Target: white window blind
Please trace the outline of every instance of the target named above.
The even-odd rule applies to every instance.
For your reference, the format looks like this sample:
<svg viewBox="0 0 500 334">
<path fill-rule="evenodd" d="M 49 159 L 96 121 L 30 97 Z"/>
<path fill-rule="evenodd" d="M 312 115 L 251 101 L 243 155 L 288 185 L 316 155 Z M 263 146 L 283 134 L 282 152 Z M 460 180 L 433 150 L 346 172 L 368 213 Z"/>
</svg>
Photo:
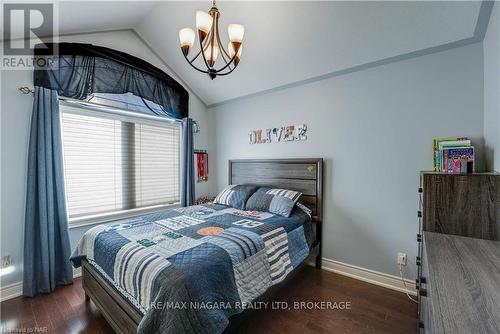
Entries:
<svg viewBox="0 0 500 334">
<path fill-rule="evenodd" d="M 120 214 L 179 202 L 179 158 L 180 127 L 178 123 L 162 122 L 155 122 L 105 113 L 101 113 L 81 108 L 67 107 L 61 105 L 63 152 L 67 206 L 70 220 L 82 217 L 115 213 Z"/>
</svg>

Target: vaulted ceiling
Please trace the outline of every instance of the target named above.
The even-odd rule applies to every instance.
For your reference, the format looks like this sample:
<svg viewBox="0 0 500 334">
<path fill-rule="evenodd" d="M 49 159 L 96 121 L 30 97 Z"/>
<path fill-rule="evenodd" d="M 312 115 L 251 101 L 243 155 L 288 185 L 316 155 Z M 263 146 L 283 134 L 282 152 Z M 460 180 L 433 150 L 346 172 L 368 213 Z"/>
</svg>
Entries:
<svg viewBox="0 0 500 334">
<path fill-rule="evenodd" d="M 481 23 L 482 3 L 478 1 L 458 1 L 454 2 L 434 1 L 369 1 L 335 2 L 331 1 L 311 2 L 233 2 L 225 1 L 216 3 L 221 13 L 221 36 L 227 40 L 227 25 L 231 23 L 245 24 L 245 32 L 242 59 L 238 68 L 230 75 L 212 80 L 207 76 L 192 69 L 186 62 L 179 49 L 178 30 L 185 27 L 195 27 L 195 11 L 199 9 L 207 11 L 211 5 L 210 1 L 198 2 L 160 2 L 120 1 L 106 2 L 72 1 L 59 3 L 59 30 L 61 34 L 129 28 L 133 28 L 208 106 L 240 97 L 296 83 L 347 71 L 368 64 L 375 64 L 404 55 L 411 55 L 423 50 L 439 50 L 439 46 L 451 46 L 461 42 L 473 41 Z"/>
</svg>

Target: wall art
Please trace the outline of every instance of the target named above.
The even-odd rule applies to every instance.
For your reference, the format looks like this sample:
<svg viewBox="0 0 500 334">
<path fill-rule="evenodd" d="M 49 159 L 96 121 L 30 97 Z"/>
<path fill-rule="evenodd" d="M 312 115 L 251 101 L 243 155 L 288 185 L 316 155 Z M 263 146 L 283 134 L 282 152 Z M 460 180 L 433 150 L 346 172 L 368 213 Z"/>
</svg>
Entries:
<svg viewBox="0 0 500 334">
<path fill-rule="evenodd" d="M 304 123 L 299 125 L 291 125 L 279 127 L 265 129 L 261 129 L 255 130 L 250 131 L 248 135 L 250 144 L 262 144 L 274 142 L 302 141 L 307 140 L 307 127 Z"/>
</svg>

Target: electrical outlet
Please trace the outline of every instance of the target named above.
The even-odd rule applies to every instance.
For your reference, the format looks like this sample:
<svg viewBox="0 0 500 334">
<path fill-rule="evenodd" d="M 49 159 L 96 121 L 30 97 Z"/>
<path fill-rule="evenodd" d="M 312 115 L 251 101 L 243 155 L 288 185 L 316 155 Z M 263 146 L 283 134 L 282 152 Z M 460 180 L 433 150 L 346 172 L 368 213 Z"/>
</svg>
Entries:
<svg viewBox="0 0 500 334">
<path fill-rule="evenodd" d="M 11 256 L 9 255 L 5 255 L 7 256 L 3 256 L 2 259 L 1 268 L 6 268 L 10 266 L 11 266 L 12 262 L 11 260 Z"/>
<path fill-rule="evenodd" d="M 401 252 L 397 254 L 397 261 L 398 265 L 406 266 L 407 264 L 407 254 L 405 253 L 401 253 Z"/>
</svg>

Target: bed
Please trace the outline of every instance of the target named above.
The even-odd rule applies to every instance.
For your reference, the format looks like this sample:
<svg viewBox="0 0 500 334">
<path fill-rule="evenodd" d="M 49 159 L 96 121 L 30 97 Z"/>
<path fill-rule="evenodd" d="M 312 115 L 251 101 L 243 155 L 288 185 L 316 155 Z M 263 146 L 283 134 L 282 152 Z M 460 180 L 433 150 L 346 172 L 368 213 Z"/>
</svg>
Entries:
<svg viewBox="0 0 500 334">
<path fill-rule="evenodd" d="M 304 210 L 296 206 L 288 218 L 266 212 L 249 212 L 218 204 L 193 206 L 155 213 L 95 227 L 88 231 L 80 242 L 72 259 L 75 266 L 82 265 L 82 282 L 86 297 L 95 303 L 116 333 L 186 332 L 217 333 L 232 331 L 251 310 L 251 302 L 266 300 L 290 280 L 301 267 L 312 261 L 321 268 L 322 177 L 323 159 L 308 159 L 229 160 L 229 184 L 251 184 L 298 191 L 303 194 L 299 202 L 310 210 Z"/>
</svg>

